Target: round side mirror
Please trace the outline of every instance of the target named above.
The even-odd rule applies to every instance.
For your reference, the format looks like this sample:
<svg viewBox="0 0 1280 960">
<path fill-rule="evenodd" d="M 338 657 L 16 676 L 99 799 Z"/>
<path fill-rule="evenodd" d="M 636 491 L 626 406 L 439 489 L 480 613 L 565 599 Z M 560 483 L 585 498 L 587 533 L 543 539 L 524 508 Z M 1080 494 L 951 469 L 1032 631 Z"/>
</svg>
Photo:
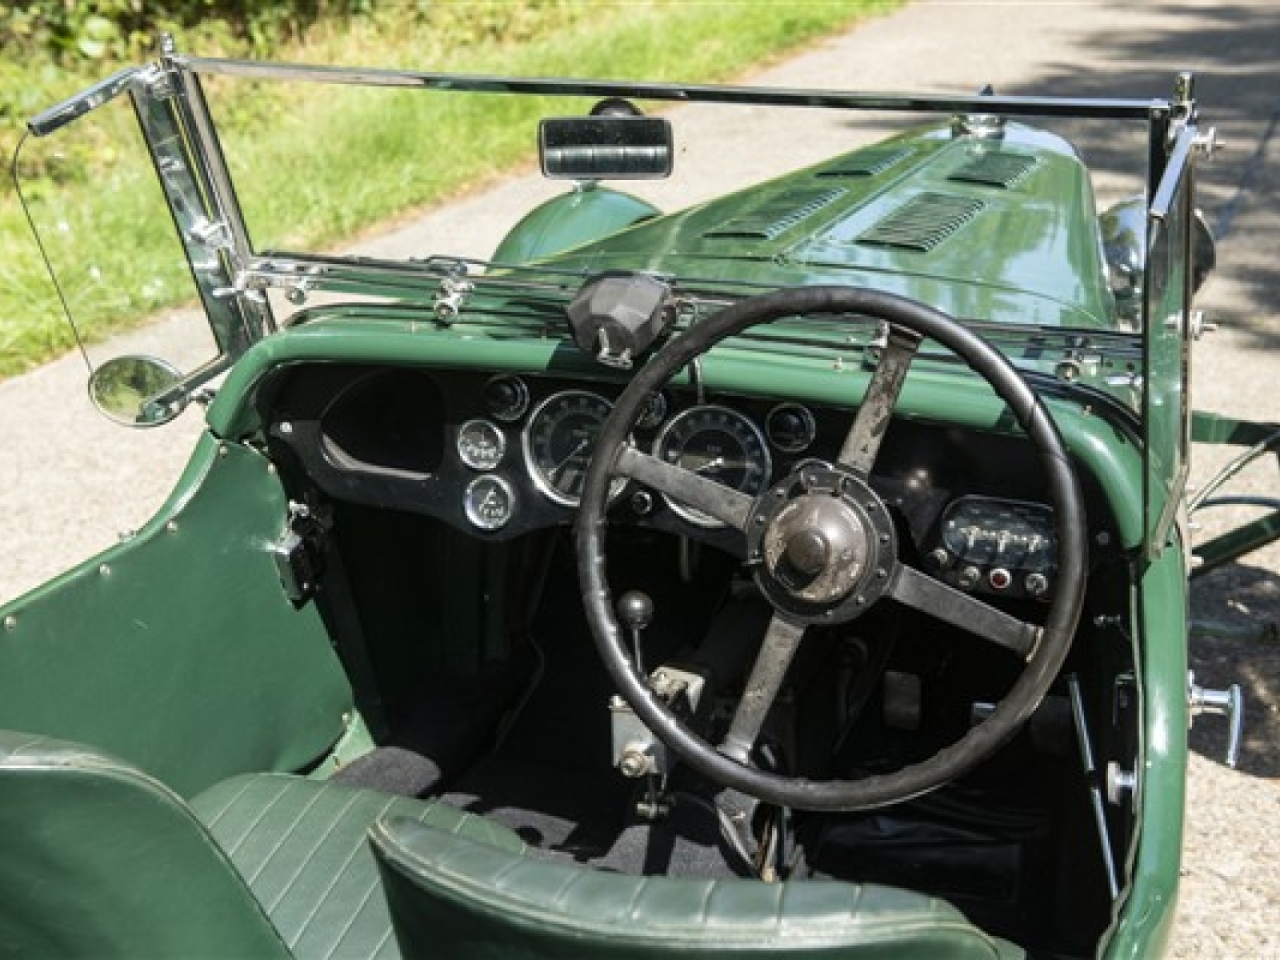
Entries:
<svg viewBox="0 0 1280 960">
<path fill-rule="evenodd" d="M 176 418 L 186 406 L 187 396 L 174 393 L 174 388 L 181 383 L 182 375 L 174 366 L 160 359 L 144 356 L 125 356 L 112 359 L 94 370 L 89 380 L 89 395 L 95 406 L 110 419 L 125 426 L 144 427 L 158 426 Z"/>
</svg>

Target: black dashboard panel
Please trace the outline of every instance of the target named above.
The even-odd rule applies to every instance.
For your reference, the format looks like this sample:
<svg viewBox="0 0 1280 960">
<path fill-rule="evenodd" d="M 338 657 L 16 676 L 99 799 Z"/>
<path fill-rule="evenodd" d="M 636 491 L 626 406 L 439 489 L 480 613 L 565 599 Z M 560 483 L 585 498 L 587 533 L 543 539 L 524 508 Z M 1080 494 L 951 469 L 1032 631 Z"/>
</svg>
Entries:
<svg viewBox="0 0 1280 960">
<path fill-rule="evenodd" d="M 593 437 L 623 385 L 564 377 L 495 375 L 466 371 L 320 365 L 295 368 L 269 398 L 269 442 L 287 447 L 311 482 L 336 499 L 432 516 L 483 539 L 507 539 L 538 529 L 572 523 Z M 896 511 L 906 559 L 965 589 L 1014 597 L 1038 596 L 1044 592 L 1033 573 L 1052 579 L 1051 511 L 1043 502 L 1041 471 L 1034 449 L 1019 437 L 967 432 L 899 418 L 889 430 L 873 475 L 873 485 Z M 853 410 L 710 392 L 700 399 L 687 389 L 670 388 L 654 400 L 632 434 L 639 448 L 752 493 L 783 477 L 807 460 L 833 461 L 852 421 Z M 620 480 L 613 490 L 611 518 L 708 542 L 741 556 L 744 538 L 630 480 Z M 968 553 L 1014 545 L 1026 555 L 1031 537 L 1044 537 L 1005 581 L 998 555 L 977 564 Z M 982 518 L 961 523 L 968 549 L 943 522 L 958 513 Z M 1003 517 L 1018 528 L 997 529 Z"/>
</svg>

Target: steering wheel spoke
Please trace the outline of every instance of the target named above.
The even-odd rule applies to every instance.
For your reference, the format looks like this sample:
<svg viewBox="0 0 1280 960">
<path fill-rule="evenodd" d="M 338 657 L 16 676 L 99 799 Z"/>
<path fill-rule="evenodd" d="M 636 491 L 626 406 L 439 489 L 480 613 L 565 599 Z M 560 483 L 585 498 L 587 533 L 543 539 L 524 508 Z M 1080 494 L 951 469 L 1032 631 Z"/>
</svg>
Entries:
<svg viewBox="0 0 1280 960">
<path fill-rule="evenodd" d="M 707 478 L 644 453 L 630 446 L 625 446 L 619 454 L 615 466 L 616 472 L 634 479 L 692 508 L 717 519 L 738 530 L 744 529 L 754 502 L 751 497 Z"/>
<path fill-rule="evenodd" d="M 719 752 L 746 766 L 759 735 L 805 632 L 805 626 L 775 612 L 771 620 L 743 694 L 733 717 L 730 728 L 719 748 Z"/>
<path fill-rule="evenodd" d="M 1009 650 L 1024 659 L 1029 659 L 1036 649 L 1042 636 L 1042 628 L 1018 619 L 968 594 L 958 590 L 910 567 L 899 563 L 891 577 L 887 593 L 903 604 Z"/>
<path fill-rule="evenodd" d="M 837 460 L 864 478 L 869 476 L 911 364 L 922 338 L 919 334 L 906 328 L 890 325 L 886 344 L 882 350 L 874 373 Z"/>
</svg>

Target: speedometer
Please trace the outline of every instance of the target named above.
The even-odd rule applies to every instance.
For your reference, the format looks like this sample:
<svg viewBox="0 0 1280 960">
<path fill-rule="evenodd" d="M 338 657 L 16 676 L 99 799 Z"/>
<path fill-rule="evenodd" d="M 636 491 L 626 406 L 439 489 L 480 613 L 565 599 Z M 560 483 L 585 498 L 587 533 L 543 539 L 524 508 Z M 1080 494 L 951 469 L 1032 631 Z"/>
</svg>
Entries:
<svg viewBox="0 0 1280 960">
<path fill-rule="evenodd" d="M 672 419 L 656 440 L 655 453 L 661 459 L 750 496 L 757 496 L 770 480 L 771 459 L 762 433 L 752 421 L 734 410 L 720 406 L 699 406 L 688 409 Z M 674 512 L 693 523 L 706 527 L 722 526 L 720 521 L 668 497 L 668 504 Z"/>
<path fill-rule="evenodd" d="M 523 436 L 523 442 L 526 465 L 533 481 L 546 496 L 558 503 L 576 507 L 580 500 L 595 441 L 613 406 L 604 398 L 586 391 L 565 391 L 547 398 L 533 411 Z M 611 498 L 621 493 L 627 482 L 625 476 L 614 480 L 610 489 Z"/>
</svg>

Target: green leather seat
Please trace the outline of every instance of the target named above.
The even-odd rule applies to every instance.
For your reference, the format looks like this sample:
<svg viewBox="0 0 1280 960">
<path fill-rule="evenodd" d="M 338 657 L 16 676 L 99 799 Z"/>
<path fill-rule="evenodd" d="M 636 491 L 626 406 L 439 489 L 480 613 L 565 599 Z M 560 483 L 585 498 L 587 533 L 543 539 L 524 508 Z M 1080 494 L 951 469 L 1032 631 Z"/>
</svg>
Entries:
<svg viewBox="0 0 1280 960">
<path fill-rule="evenodd" d="M 372 791 L 275 774 L 244 776 L 216 785 L 187 804 L 165 785 L 132 766 L 90 748 L 39 736 L 0 731 L 0 955 L 21 957 L 222 958 L 395 957 L 399 954 L 365 835 L 380 814 L 400 817 L 473 836 L 488 849 L 521 850 L 524 844 L 505 828 L 447 806 L 389 796 Z"/>
<path fill-rule="evenodd" d="M 635 877 L 533 859 L 525 854 L 402 818 L 380 818 L 371 836 L 401 951 L 408 960 L 446 956 L 453 960 L 488 960 L 492 958 L 614 960 L 770 958 L 853 960 L 858 957 L 1007 960 L 1024 956 L 1022 949 L 984 934 L 947 902 L 908 891 L 875 885 L 812 881 L 771 884 L 743 879 L 705 880 Z"/>
</svg>

